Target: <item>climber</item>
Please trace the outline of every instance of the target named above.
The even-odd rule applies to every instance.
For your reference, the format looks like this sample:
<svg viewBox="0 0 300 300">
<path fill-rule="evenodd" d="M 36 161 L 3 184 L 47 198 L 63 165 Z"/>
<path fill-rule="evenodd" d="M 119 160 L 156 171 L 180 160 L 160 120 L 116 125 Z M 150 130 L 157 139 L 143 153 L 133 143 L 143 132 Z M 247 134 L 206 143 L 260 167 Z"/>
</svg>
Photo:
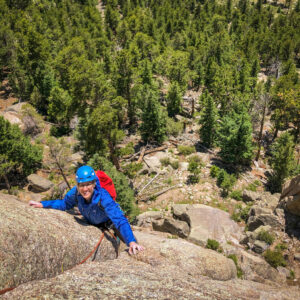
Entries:
<svg viewBox="0 0 300 300">
<path fill-rule="evenodd" d="M 49 208 L 61 210 L 68 210 L 72 208 L 77 204 L 80 212 L 82 215 L 90 224 L 97 225 L 111 221 L 115 227 L 120 233 L 129 248 L 129 254 L 135 254 L 140 251 L 144 251 L 144 247 L 138 244 L 134 236 L 128 220 L 124 215 L 118 203 L 114 201 L 108 192 L 100 186 L 100 182 L 94 170 L 89 166 L 82 166 L 77 170 L 76 175 L 77 186 L 73 187 L 62 200 L 55 200 L 36 202 L 38 201 L 30 201 L 29 205 L 35 208 Z"/>
</svg>

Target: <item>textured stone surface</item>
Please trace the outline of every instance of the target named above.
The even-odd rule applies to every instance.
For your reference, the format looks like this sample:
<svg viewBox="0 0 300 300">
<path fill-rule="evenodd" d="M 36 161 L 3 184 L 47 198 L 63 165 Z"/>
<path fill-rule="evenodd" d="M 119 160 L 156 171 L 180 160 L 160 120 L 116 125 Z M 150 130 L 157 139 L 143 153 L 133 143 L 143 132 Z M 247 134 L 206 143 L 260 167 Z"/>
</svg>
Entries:
<svg viewBox="0 0 300 300">
<path fill-rule="evenodd" d="M 29 181 L 30 189 L 35 192 L 41 192 L 49 190 L 50 188 L 54 186 L 54 184 L 50 181 L 36 174 L 32 174 L 28 176 L 27 179 Z"/>
<path fill-rule="evenodd" d="M 77 222 L 72 215 L 61 211 L 46 209 L 35 209 L 19 201 L 15 197 L 0 193 L 0 289 L 18 285 L 24 282 L 51 277 L 56 275 L 65 270 L 69 269 L 84 259 L 96 245 L 101 235 L 101 231 L 97 228 L 93 226 L 86 226 L 87 224 Z M 115 248 L 116 244 L 109 235 L 103 240 L 102 245 L 95 258 L 97 260 L 102 260 L 116 258 L 117 253 Z"/>
<path fill-rule="evenodd" d="M 260 193 L 248 190 L 244 190 L 243 193 L 242 197 L 245 202 L 253 202 L 255 201 L 261 197 Z"/>
<path fill-rule="evenodd" d="M 158 211 L 148 211 L 143 213 L 138 216 L 137 217 L 137 226 L 142 227 L 152 227 L 152 221 L 155 220 L 162 219 L 163 217 L 163 213 Z"/>
<path fill-rule="evenodd" d="M 285 281 L 285 277 L 278 273 L 278 271 L 272 267 L 262 258 L 258 256 L 253 255 L 243 250 L 240 253 L 240 262 L 241 260 L 240 266 L 242 270 L 244 275 L 243 275 L 245 279 L 259 282 L 268 284 L 279 283 L 283 284 Z"/>
<path fill-rule="evenodd" d="M 168 232 L 170 233 L 178 236 L 184 238 L 188 237 L 190 230 L 189 225 L 184 221 L 176 220 L 172 218 L 169 217 L 162 220 L 154 220 L 152 223 L 153 229 L 159 231 Z"/>
<path fill-rule="evenodd" d="M 268 225 L 272 227 L 274 229 L 281 229 L 279 228 L 283 225 L 280 222 L 278 217 L 272 214 L 260 214 L 262 215 L 254 216 L 250 216 L 247 222 L 249 231 L 253 231 L 259 227 L 263 225 L 264 226 Z"/>
<path fill-rule="evenodd" d="M 190 234 L 188 239 L 202 246 L 206 246 L 207 239 L 213 239 L 218 241 L 223 244 L 225 244 L 229 241 L 234 244 L 238 244 L 240 239 L 242 238 L 242 231 L 240 227 L 231 219 L 229 214 L 219 209 L 199 204 L 190 205 L 184 204 L 179 204 L 172 207 L 174 215 L 181 220 L 187 222 L 190 226 Z"/>
<path fill-rule="evenodd" d="M 297 175 L 297 176 L 293 178 L 285 183 L 282 189 L 281 198 L 287 197 L 289 196 L 293 196 L 300 193 L 300 175 Z"/>
<path fill-rule="evenodd" d="M 210 300 L 214 299 L 231 300 L 249 300 L 253 299 L 275 300 L 284 300 L 299 299 L 299 289 L 294 287 L 288 288 L 280 288 L 249 281 L 236 279 L 227 281 L 221 281 L 213 280 L 208 277 L 200 275 L 196 275 L 192 268 L 190 273 L 182 270 L 181 265 L 171 264 L 164 264 L 155 258 L 155 253 L 146 250 L 145 254 L 134 257 L 129 257 L 124 251 L 117 260 L 103 262 L 103 263 L 93 262 L 78 266 L 60 275 L 50 279 L 31 282 L 20 286 L 14 290 L 5 294 L 1 299 L 99 299 L 191 299 Z"/>
<path fill-rule="evenodd" d="M 103 254 L 94 262 L 90 261 L 72 268 L 91 250 L 98 240 L 99 236 L 99 230 L 92 226 L 85 226 L 76 222 L 72 216 L 64 212 L 41 209 L 33 209 L 18 201 L 14 197 L 6 195 L 0 193 L 0 278 L 1 288 L 17 286 L 14 290 L 6 293 L 0 299 L 245 299 L 279 299 L 296 299 L 299 295 L 299 289 L 265 285 L 245 280 L 236 280 L 236 269 L 233 261 L 218 253 L 198 246 L 181 239 L 169 239 L 166 234 L 155 232 L 148 232 L 135 230 L 135 234 L 140 243 L 146 247 L 145 251 L 131 258 L 124 249 L 117 259 L 106 261 L 105 253 L 115 253 L 109 241 L 105 240 L 98 252 Z M 266 273 L 272 273 L 263 263 L 259 261 Z M 41 281 L 33 279 L 47 278 Z M 18 285 L 29 280 L 33 281 Z M 63 271 L 62 275 L 55 276 Z M 276 281 L 276 276 L 271 277 Z"/>
<path fill-rule="evenodd" d="M 262 253 L 269 248 L 269 246 L 266 242 L 258 240 L 257 239 L 254 243 L 253 247 L 252 248 L 253 251 L 260 254 Z"/>
</svg>

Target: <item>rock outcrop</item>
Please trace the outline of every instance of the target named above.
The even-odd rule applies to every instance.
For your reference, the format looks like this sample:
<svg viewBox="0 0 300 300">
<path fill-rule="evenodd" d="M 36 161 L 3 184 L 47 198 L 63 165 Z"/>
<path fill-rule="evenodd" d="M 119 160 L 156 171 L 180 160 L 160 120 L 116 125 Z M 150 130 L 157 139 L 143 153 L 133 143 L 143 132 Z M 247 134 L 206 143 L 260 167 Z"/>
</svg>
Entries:
<svg viewBox="0 0 300 300">
<path fill-rule="evenodd" d="M 48 190 L 54 186 L 54 185 L 51 181 L 40 176 L 36 174 L 32 174 L 28 176 L 27 179 L 29 183 L 29 189 L 34 192 L 43 192 Z"/>
<path fill-rule="evenodd" d="M 281 196 L 280 206 L 284 208 L 289 212 L 295 215 L 300 216 L 300 174 L 284 184 Z"/>
<path fill-rule="evenodd" d="M 206 246 L 207 239 L 213 239 L 218 241 L 223 244 L 226 244 L 228 242 L 238 245 L 239 241 L 242 237 L 242 230 L 230 217 L 228 213 L 219 209 L 204 205 L 200 204 L 189 205 L 185 204 L 179 204 L 172 207 L 174 216 L 179 219 L 188 223 L 190 227 L 190 233 L 188 237 L 188 240 L 192 241 L 202 246 Z"/>
<path fill-rule="evenodd" d="M 76 221 L 72 215 L 60 211 L 41 209 L 34 209 L 19 201 L 14 197 L 0 193 L 0 277 L 1 289 L 17 285 L 15 289 L 3 295 L 1 299 L 56 299 L 60 298 L 69 299 L 175 299 L 232 299 L 299 299 L 299 288 L 276 287 L 245 280 L 236 279 L 236 268 L 233 261 L 214 251 L 203 248 L 182 239 L 170 239 L 167 234 L 136 229 L 135 234 L 140 243 L 146 247 L 145 251 L 131 258 L 125 251 L 121 251 L 120 256 L 115 260 L 116 252 L 110 239 L 105 239 L 97 253 L 95 261 L 76 266 L 90 251 L 95 245 L 99 238 L 99 229 Z"/>
<path fill-rule="evenodd" d="M 16 286 L 27 281 L 52 277 L 74 266 L 82 261 L 91 251 L 97 243 L 101 235 L 101 231 L 97 228 L 93 226 L 88 226 L 80 221 L 76 221 L 73 216 L 65 212 L 55 210 L 43 209 L 35 209 L 30 207 L 26 204 L 21 202 L 15 197 L 0 193 L 0 289 Z M 94 259 L 99 260 L 111 259 L 117 257 L 116 244 L 109 235 L 107 239 L 103 240 L 102 245 Z"/>
</svg>

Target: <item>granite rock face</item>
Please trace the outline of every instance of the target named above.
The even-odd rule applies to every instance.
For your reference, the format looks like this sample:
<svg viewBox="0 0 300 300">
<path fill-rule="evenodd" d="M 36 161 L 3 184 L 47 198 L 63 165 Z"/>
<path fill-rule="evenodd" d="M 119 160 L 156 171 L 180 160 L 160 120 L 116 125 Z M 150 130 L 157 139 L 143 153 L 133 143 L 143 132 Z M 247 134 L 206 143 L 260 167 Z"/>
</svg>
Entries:
<svg viewBox="0 0 300 300">
<path fill-rule="evenodd" d="M 51 181 L 36 174 L 32 174 L 28 176 L 27 179 L 29 181 L 29 185 L 30 189 L 34 192 L 43 192 L 48 190 L 55 185 L 51 182 Z"/>
<path fill-rule="evenodd" d="M 200 204 L 186 205 L 188 204 L 180 204 L 176 205 L 173 205 L 173 215 L 177 218 L 188 223 L 190 227 L 190 233 L 188 237 L 188 240 L 192 241 L 202 246 L 206 246 L 207 239 L 214 239 L 218 241 L 223 244 L 225 244 L 229 241 L 234 244 L 238 245 L 242 237 L 242 231 L 240 227 L 231 219 L 228 213 L 219 209 L 204 205 Z"/>
<path fill-rule="evenodd" d="M 266 300 L 299 299 L 299 289 L 294 287 L 284 288 L 280 288 L 245 280 L 234 279 L 227 281 L 214 280 L 206 276 L 198 275 L 195 272 L 196 268 L 191 265 L 191 272 L 186 272 L 186 270 L 182 270 L 182 266 L 168 262 L 168 258 L 160 258 L 158 253 L 147 248 L 144 253 L 139 254 L 135 257 L 129 257 L 126 252 L 122 252 L 119 258 L 115 260 L 102 262 L 90 262 L 76 267 L 67 271 L 60 275 L 53 278 L 32 282 L 21 285 L 12 291 L 2 296 L 2 299 L 95 299 L 200 299 L 207 300 L 218 299 L 252 300 L 262 299 Z"/>
<path fill-rule="evenodd" d="M 80 218 L 77 222 L 73 216 L 65 212 L 48 209 L 36 209 L 29 207 L 29 205 L 21 202 L 15 197 L 0 193 L 0 289 L 16 286 L 22 283 L 37 279 L 49 278 L 55 276 L 63 271 L 71 268 L 82 261 L 91 251 L 97 243 L 102 233 L 98 228 L 80 222 Z M 93 256 L 89 259 L 101 260 L 117 258 L 116 243 L 108 234 L 94 258 Z"/>
</svg>

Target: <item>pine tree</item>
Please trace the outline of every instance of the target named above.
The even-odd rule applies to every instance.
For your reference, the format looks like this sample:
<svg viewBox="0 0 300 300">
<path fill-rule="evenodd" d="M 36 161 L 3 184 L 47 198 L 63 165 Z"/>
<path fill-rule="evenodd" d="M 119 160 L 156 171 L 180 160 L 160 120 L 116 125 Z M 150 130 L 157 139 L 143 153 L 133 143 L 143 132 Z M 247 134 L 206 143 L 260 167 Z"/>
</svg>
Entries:
<svg viewBox="0 0 300 300">
<path fill-rule="evenodd" d="M 166 118 L 164 113 L 158 101 L 158 96 L 156 91 L 149 89 L 145 95 L 144 104 L 144 108 L 142 116 L 142 124 L 140 129 L 142 137 L 145 142 L 155 142 L 161 144 L 164 140 L 166 136 Z"/>
<path fill-rule="evenodd" d="M 252 125 L 250 121 L 250 117 L 246 111 L 239 112 L 241 113 L 234 112 L 224 117 L 220 126 L 220 149 L 221 147 L 220 155 L 225 162 L 233 164 L 244 165 L 249 165 L 251 161 L 253 155 L 252 134 Z"/>
<path fill-rule="evenodd" d="M 172 83 L 169 89 L 167 96 L 167 107 L 168 113 L 170 117 L 174 117 L 175 115 L 180 113 L 182 108 L 181 107 L 182 96 L 180 90 L 179 84 L 176 81 Z"/>
<path fill-rule="evenodd" d="M 205 146 L 209 148 L 213 147 L 214 144 L 216 140 L 217 134 L 217 119 L 218 117 L 217 110 L 214 103 L 213 98 L 209 95 L 207 91 L 206 90 L 204 94 L 202 97 L 205 103 L 205 106 L 203 114 L 200 120 L 200 124 L 202 125 L 200 129 L 200 135 L 202 142 Z"/>
<path fill-rule="evenodd" d="M 10 188 L 9 182 L 10 178 L 16 179 L 16 175 L 26 176 L 30 174 L 38 168 L 42 159 L 42 150 L 37 146 L 31 144 L 29 139 L 25 137 L 17 125 L 12 125 L 1 116 L 0 117 L 0 134 L 1 138 L 0 143 L 0 179 L 4 178 L 8 191 Z"/>
<path fill-rule="evenodd" d="M 292 136 L 288 132 L 284 132 L 280 137 L 278 137 L 272 147 L 272 156 L 269 161 L 271 166 L 273 170 L 273 174 L 270 178 L 269 184 L 272 192 L 281 192 L 282 185 L 284 181 L 292 172 L 295 168 L 295 164 L 294 145 Z"/>
</svg>

